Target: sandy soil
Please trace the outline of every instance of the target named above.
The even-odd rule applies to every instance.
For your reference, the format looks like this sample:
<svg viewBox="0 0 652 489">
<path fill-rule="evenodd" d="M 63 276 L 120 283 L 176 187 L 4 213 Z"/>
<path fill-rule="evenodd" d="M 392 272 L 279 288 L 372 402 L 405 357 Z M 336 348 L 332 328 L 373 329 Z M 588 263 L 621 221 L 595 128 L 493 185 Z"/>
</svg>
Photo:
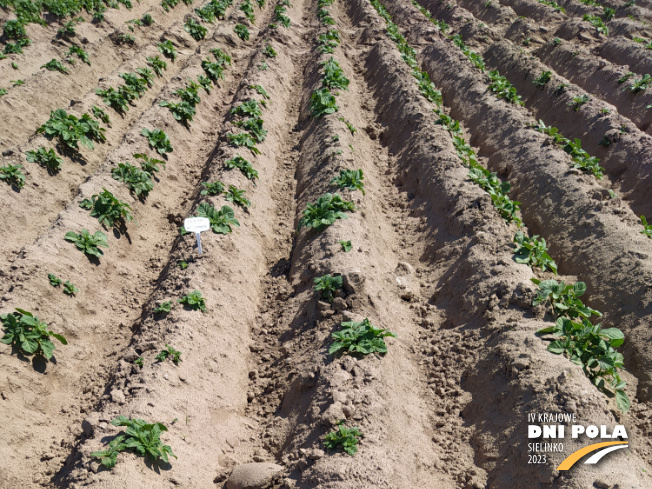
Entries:
<svg viewBox="0 0 652 489">
<path fill-rule="evenodd" d="M 22 189 L 0 182 L 5 239 L 0 240 L 1 313 L 27 309 L 67 338 L 49 361 L 0 344 L 0 487 L 5 488 L 376 488 L 649 488 L 652 451 L 652 240 L 644 235 L 639 215 L 652 216 L 652 139 L 650 88 L 634 94 L 617 80 L 631 71 L 636 79 L 651 71 L 652 52 L 632 38 L 652 36 L 650 3 L 602 2 L 616 11 L 607 37 L 581 18 L 603 12 L 574 0 L 561 1 L 565 14 L 534 0 L 382 1 L 397 28 L 416 51 L 416 65 L 428 75 L 443 98 L 440 109 L 425 98 L 382 18 L 369 0 L 322 2 L 333 23 L 325 24 L 317 0 L 251 2 L 256 21 L 248 20 L 238 0 L 213 24 L 199 20 L 192 5 L 180 3 L 166 13 L 156 1 L 144 0 L 131 8 L 107 9 L 105 23 L 82 22 L 71 40 L 55 37 L 64 20 L 48 16 L 49 26 L 27 25 L 32 44 L 0 61 L 0 116 L 1 165 L 23 164 L 26 181 Z M 632 408 L 625 414 L 568 358 L 550 353 L 537 331 L 554 323 L 550 308 L 531 305 L 537 289 L 531 278 L 586 282 L 585 303 L 603 313 L 602 327 L 618 327 L 625 333 L 623 378 Z M 572 438 L 568 425 L 560 451 L 533 452 L 528 443 L 552 441 L 528 438 L 529 415 L 565 412 L 584 425 L 625 426 L 629 445 L 593 465 L 578 463 L 569 471 L 556 468 L 573 451 L 604 439 Z M 54 174 L 25 158 L 26 151 L 59 146 L 36 131 L 57 108 L 79 117 L 96 106 L 107 111 L 106 140 L 73 154 L 62 152 L 62 170 Z M 165 464 L 124 451 L 111 471 L 90 454 L 105 448 L 122 430 L 109 422 L 120 415 L 167 425 L 161 439 L 177 456 Z M 511 184 L 510 197 L 521 203 L 522 228 L 501 218 L 488 193 L 471 181 L 454 139 L 434 109 L 461 122 L 461 132 L 482 165 Z M 143 68 L 164 40 L 173 41 L 178 55 L 123 115 L 104 104 L 95 91 L 124 84 L 120 74 Z M 387 338 L 387 355 L 329 355 L 333 334 L 343 322 L 365 320 L 397 334 Z M 193 121 L 184 126 L 160 101 L 180 101 L 176 92 L 205 73 L 202 64 L 218 48 L 232 59 L 209 93 L 201 88 Z M 166 160 L 147 198 L 137 198 L 111 171 L 140 153 Z M 231 207 L 238 222 L 229 234 L 203 233 L 201 257 L 193 235 L 178 230 L 205 203 Z M 298 227 L 305 208 L 327 192 L 337 192 L 356 208 L 320 232 Z M 119 230 L 105 227 L 79 205 L 104 189 L 130 205 L 135 219 Z M 602 180 L 572 168 L 570 155 L 532 127 L 539 119 L 574 139 L 605 168 Z M 229 144 L 242 118 L 231 111 L 251 99 L 260 101 L 266 137 L 256 145 L 259 153 Z M 336 59 L 350 84 L 336 93 L 337 111 L 315 119 L 310 111 L 312 93 L 323 86 L 323 63 Z M 560 276 L 514 261 L 515 232 L 544 237 Z M 323 439 L 343 420 L 363 433 L 355 456 L 325 449 Z M 109 247 L 99 259 L 87 257 L 63 236 L 83 228 L 107 233 Z M 488 88 L 488 70 L 499 70 L 522 96 L 523 107 L 496 97 Z M 40 69 L 51 58 L 63 59 L 72 44 L 83 46 L 92 63 L 66 64 L 69 75 Z M 243 190 L 251 203 L 244 209 L 221 195 L 205 195 L 203 183 L 219 181 Z M 174 149 L 161 158 L 141 134 L 143 128 L 165 130 Z M 330 303 L 314 289 L 314 279 L 327 274 L 341 275 L 343 284 Z M 331 181 L 343 169 L 364 171 L 364 190 L 338 189 Z M 478 70 L 449 37 L 456 34 L 485 60 L 486 70 Z M 259 174 L 254 181 L 224 162 L 242 155 Z M 205 313 L 176 302 L 195 289 L 205 298 Z M 76 285 L 78 292 L 69 297 L 48 281 L 49 272 Z M 330 53 L 320 52 L 318 39 L 335 29 L 341 38 Z M 183 27 L 191 16 L 208 30 L 198 42 Z M 155 358 L 167 344 L 182 352 L 180 363 Z M 157 21 L 130 31 L 126 22 L 148 13 Z M 445 33 L 418 9 L 419 4 L 450 27 Z M 552 80 L 542 88 L 531 82 L 546 70 Z M 119 32 L 135 36 L 134 45 L 115 43 Z M 249 26 L 249 40 L 236 36 L 236 24 Z M 586 93 L 591 99 L 576 111 L 572 100 Z M 291 24 L 283 28 L 277 14 L 284 7 Z M 154 312 L 166 300 L 173 305 L 168 315 Z M 2 21 L 15 18 L 11 7 L 0 11 Z M 347 253 L 340 241 L 352 241 Z"/>
</svg>

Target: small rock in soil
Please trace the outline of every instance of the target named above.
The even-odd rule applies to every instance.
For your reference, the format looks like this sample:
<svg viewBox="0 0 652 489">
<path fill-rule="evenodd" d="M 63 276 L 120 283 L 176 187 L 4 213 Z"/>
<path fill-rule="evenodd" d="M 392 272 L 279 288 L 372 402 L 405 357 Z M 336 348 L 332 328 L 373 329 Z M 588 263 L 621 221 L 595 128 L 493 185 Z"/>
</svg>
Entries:
<svg viewBox="0 0 652 489">
<path fill-rule="evenodd" d="M 284 470 L 282 466 L 276 464 L 264 462 L 265 463 L 248 463 L 235 467 L 228 479 L 226 485 L 227 489 L 261 489 L 268 485 L 270 482 Z"/>
</svg>

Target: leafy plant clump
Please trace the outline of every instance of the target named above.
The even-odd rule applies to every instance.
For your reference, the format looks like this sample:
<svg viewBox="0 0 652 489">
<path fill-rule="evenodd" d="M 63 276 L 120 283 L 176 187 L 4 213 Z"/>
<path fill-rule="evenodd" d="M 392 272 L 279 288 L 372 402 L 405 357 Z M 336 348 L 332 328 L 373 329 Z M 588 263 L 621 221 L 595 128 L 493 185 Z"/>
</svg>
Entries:
<svg viewBox="0 0 652 489">
<path fill-rule="evenodd" d="M 154 185 L 151 174 L 148 172 L 134 166 L 127 162 L 118 164 L 118 166 L 112 170 L 112 177 L 116 180 L 120 181 L 126 184 L 129 189 L 138 197 L 146 198 L 149 192 L 153 189 Z"/>
<path fill-rule="evenodd" d="M 247 133 L 238 133 L 236 134 L 227 134 L 227 141 L 231 146 L 236 148 L 243 147 L 250 150 L 252 154 L 257 155 L 261 154 L 260 150 L 256 146 L 256 140 L 251 134 Z"/>
<path fill-rule="evenodd" d="M 103 252 L 99 247 L 107 248 L 109 247 L 107 237 L 102 231 L 97 231 L 93 236 L 86 229 L 82 229 L 81 233 L 70 232 L 66 233 L 64 239 L 73 243 L 86 254 L 98 257 L 102 256 Z"/>
<path fill-rule="evenodd" d="M 600 17 L 588 14 L 584 14 L 583 19 L 591 23 L 595 28 L 596 26 L 596 31 L 600 34 L 604 34 L 605 36 L 609 36 L 609 30 Z"/>
<path fill-rule="evenodd" d="M 231 159 L 225 161 L 224 164 L 227 169 L 239 169 L 244 176 L 250 180 L 255 184 L 255 180 L 259 178 L 258 171 L 253 168 L 250 162 L 245 159 L 239 155 Z"/>
<path fill-rule="evenodd" d="M 277 56 L 277 53 L 270 44 L 267 44 L 265 48 L 263 49 L 262 54 L 269 58 L 273 58 Z"/>
<path fill-rule="evenodd" d="M 174 118 L 178 121 L 182 123 L 187 126 L 190 121 L 192 123 L 193 117 L 196 113 L 195 105 L 185 101 L 179 103 L 175 103 L 163 100 L 158 104 L 162 107 L 167 107 L 171 112 Z"/>
<path fill-rule="evenodd" d="M 220 181 L 213 182 L 203 182 L 201 183 L 204 188 L 201 192 L 201 195 L 206 195 L 213 196 L 222 194 L 224 191 L 224 184 Z"/>
<path fill-rule="evenodd" d="M 27 161 L 36 163 L 46 168 L 50 174 L 55 174 L 61 170 L 61 166 L 63 163 L 63 159 L 56 154 L 53 149 L 46 149 L 42 147 L 37 150 L 26 151 L 26 155 Z"/>
<path fill-rule="evenodd" d="M 54 287 L 58 287 L 62 285 L 63 281 L 52 273 L 48 273 L 48 278 L 50 285 Z"/>
<path fill-rule="evenodd" d="M 147 57 L 146 59 L 147 63 L 158 77 L 162 77 L 162 72 L 167 69 L 167 64 L 165 61 L 161 60 L 159 56 L 153 57 Z"/>
<path fill-rule="evenodd" d="M 364 188 L 364 178 L 362 169 L 356 170 L 351 170 L 345 169 L 340 171 L 340 175 L 332 179 L 330 183 L 336 185 L 339 189 L 348 188 L 354 190 L 360 190 L 364 196 L 365 195 Z"/>
<path fill-rule="evenodd" d="M 195 290 L 181 298 L 177 302 L 182 304 L 193 310 L 201 310 L 202 312 L 206 312 L 205 298 L 201 296 L 201 291 Z"/>
<path fill-rule="evenodd" d="M 357 446 L 359 442 L 359 437 L 363 436 L 357 427 L 347 428 L 343 426 L 344 422 L 342 419 L 337 425 L 337 429 L 327 434 L 324 439 L 324 446 L 329 450 L 335 450 L 340 448 L 348 454 L 352 456 L 357 452 Z"/>
<path fill-rule="evenodd" d="M 63 292 L 68 295 L 74 296 L 79 291 L 74 284 L 69 281 L 66 281 L 63 285 L 64 287 Z"/>
<path fill-rule="evenodd" d="M 187 32 L 197 41 L 204 39 L 207 33 L 207 29 L 201 25 L 196 22 L 193 18 L 189 18 L 184 25 L 184 30 Z"/>
<path fill-rule="evenodd" d="M 25 176 L 22 171 L 22 165 L 13 165 L 9 164 L 4 166 L 0 167 L 0 180 L 4 180 L 7 184 L 12 185 L 19 189 L 23 189 L 25 182 Z"/>
<path fill-rule="evenodd" d="M 334 276 L 329 274 L 319 277 L 314 277 L 314 287 L 316 291 L 320 292 L 320 298 L 332 303 L 335 293 L 343 288 L 343 277 L 338 275 Z"/>
<path fill-rule="evenodd" d="M 244 41 L 248 41 L 250 37 L 250 34 L 248 29 L 245 25 L 241 24 L 236 24 L 234 28 L 234 31 L 239 38 Z"/>
<path fill-rule="evenodd" d="M 625 391 L 626 382 L 622 380 L 617 370 L 624 367 L 624 356 L 614 349 L 624 344 L 624 334 L 617 328 L 601 329 L 601 324 L 593 325 L 588 319 L 574 320 L 564 317 L 558 317 L 554 326 L 539 329 L 536 334 L 543 335 L 551 334 L 555 339 L 547 346 L 548 351 L 555 354 L 563 354 L 572 362 L 582 367 L 585 373 L 595 386 L 609 397 L 615 397 L 617 408 L 626 413 L 630 407 L 630 400 Z"/>
<path fill-rule="evenodd" d="M 339 194 L 327 193 L 317 199 L 315 204 L 308 203 L 298 224 L 298 231 L 303 227 L 313 228 L 319 232 L 326 227 L 333 224 L 337 219 L 348 219 L 347 211 L 355 211 L 354 202 L 344 201 Z"/>
<path fill-rule="evenodd" d="M 527 264 L 531 267 L 539 266 L 544 271 L 549 268 L 556 276 L 557 272 L 557 265 L 547 252 L 547 245 L 545 239 L 536 235 L 529 237 L 520 231 L 515 234 L 514 241 L 516 244 L 514 251 L 514 260 L 518 263 Z"/>
<path fill-rule="evenodd" d="M 170 312 L 172 307 L 172 301 L 165 301 L 163 302 L 158 304 L 156 308 L 152 309 L 155 316 L 160 317 L 164 316 Z"/>
<path fill-rule="evenodd" d="M 90 199 L 84 199 L 79 204 L 81 208 L 91 211 L 90 215 L 97 218 L 101 224 L 107 227 L 113 227 L 116 225 L 121 228 L 125 227 L 127 222 L 132 221 L 133 217 L 130 206 L 117 198 L 107 189 L 103 188 L 101 193 L 92 195 Z"/>
<path fill-rule="evenodd" d="M 137 159 L 142 160 L 140 163 L 141 168 L 143 171 L 148 173 L 152 176 L 160 171 L 159 166 L 160 164 L 165 170 L 166 164 L 164 161 L 149 157 L 145 154 L 141 153 L 139 153 L 132 155 Z"/>
<path fill-rule="evenodd" d="M 159 129 L 155 129 L 151 130 L 145 128 L 141 130 L 141 135 L 145 136 L 148 140 L 149 144 L 151 148 L 156 150 L 159 154 L 164 155 L 173 151 L 173 149 L 169 138 L 164 131 Z"/>
<path fill-rule="evenodd" d="M 110 119 L 108 114 L 102 109 L 96 106 L 92 106 L 91 111 L 93 117 L 103 122 L 108 125 L 110 125 Z"/>
<path fill-rule="evenodd" d="M 552 314 L 556 317 L 566 317 L 570 319 L 582 318 L 589 319 L 592 315 L 603 316 L 600 312 L 587 306 L 579 299 L 586 291 L 586 284 L 583 282 L 578 282 L 574 284 L 567 284 L 563 281 L 549 280 L 542 281 L 533 277 L 531 281 L 540 287 L 537 293 L 533 300 L 533 305 L 545 304 L 546 303 L 550 305 Z"/>
<path fill-rule="evenodd" d="M 341 240 L 338 242 L 341 244 L 343 252 L 349 252 L 352 248 L 352 244 L 350 240 L 347 241 Z"/>
<path fill-rule="evenodd" d="M 340 109 L 337 105 L 335 97 L 328 88 L 324 87 L 314 91 L 311 96 L 310 103 L 310 110 L 313 118 L 319 118 L 326 114 L 331 114 L 336 112 Z"/>
<path fill-rule="evenodd" d="M 167 427 L 161 423 L 154 423 L 150 424 L 143 420 L 138 418 L 130 419 L 124 416 L 120 416 L 110 421 L 113 426 L 126 426 L 127 428 L 124 434 L 120 434 L 110 442 L 106 450 L 91 453 L 91 457 L 100 459 L 100 464 L 107 468 L 113 468 L 117 462 L 117 455 L 123 451 L 132 451 L 141 456 L 150 458 L 155 462 L 161 460 L 165 463 L 169 463 L 169 455 L 177 458 L 173 453 L 170 446 L 164 445 L 160 439 L 161 433 L 167 431 Z"/>
<path fill-rule="evenodd" d="M 242 117 L 246 117 L 259 118 L 262 114 L 262 110 L 258 101 L 254 99 L 250 99 L 245 102 L 231 109 L 230 114 L 237 115 Z"/>
<path fill-rule="evenodd" d="M 174 61 L 175 61 L 177 54 L 176 48 L 173 43 L 169 40 L 165 40 L 157 45 L 160 52 L 166 57 Z"/>
<path fill-rule="evenodd" d="M 349 80 L 344 74 L 338 62 L 331 57 L 328 61 L 321 63 L 324 70 L 322 81 L 322 86 L 329 89 L 338 89 L 347 90 L 350 82 Z"/>
<path fill-rule="evenodd" d="M 37 133 L 44 133 L 49 139 L 56 138 L 61 146 L 70 150 L 79 151 L 79 142 L 90 150 L 94 149 L 93 140 L 103 143 L 106 139 L 104 134 L 105 129 L 100 127 L 99 123 L 87 114 L 83 114 L 80 118 L 68 114 L 62 109 L 58 109 L 50 113 L 50 118 L 47 122 L 37 129 Z"/>
<path fill-rule="evenodd" d="M 239 221 L 234 217 L 235 215 L 233 210 L 229 205 L 222 206 L 220 210 L 218 210 L 212 205 L 206 202 L 202 202 L 198 207 L 197 212 L 197 217 L 206 217 L 209 219 L 212 231 L 217 234 L 227 234 L 232 232 L 232 226 L 240 226 Z"/>
<path fill-rule="evenodd" d="M 489 82 L 488 88 L 499 98 L 503 98 L 509 102 L 519 105 L 525 105 L 521 98 L 517 93 L 516 88 L 503 76 L 501 76 L 497 70 L 489 71 L 490 84 Z"/>
<path fill-rule="evenodd" d="M 551 80 L 552 71 L 544 71 L 540 76 L 535 79 L 532 83 L 542 88 Z"/>
<path fill-rule="evenodd" d="M 181 361 L 180 357 L 182 352 L 177 350 L 170 346 L 166 344 L 165 346 L 166 348 L 161 351 L 155 358 L 157 361 L 162 362 L 169 358 L 176 364 L 177 364 Z"/>
<path fill-rule="evenodd" d="M 590 101 L 590 97 L 588 95 L 584 94 L 584 95 L 576 97 L 574 97 L 572 101 L 568 105 L 573 108 L 574 111 L 578 111 L 581 106 Z"/>
<path fill-rule="evenodd" d="M 240 207 L 247 209 L 252 204 L 249 200 L 245 198 L 245 190 L 241 190 L 234 186 L 230 184 L 225 197 L 227 201 L 231 202 Z"/>
<path fill-rule="evenodd" d="M 644 228 L 643 231 L 640 231 L 641 233 L 650 238 L 652 238 L 652 224 L 648 224 L 648 223 L 645 216 L 643 215 L 640 216 L 641 222 Z"/>
<path fill-rule="evenodd" d="M 62 335 L 54 333 L 47 329 L 47 324 L 36 317 L 30 312 L 22 309 L 16 308 L 16 312 L 0 315 L 0 319 L 5 333 L 0 342 L 6 344 L 11 345 L 15 347 L 24 354 L 30 355 L 34 354 L 43 356 L 48 360 L 52 358 L 55 346 L 50 337 L 54 338 L 64 345 L 67 345 L 67 341 Z"/>
<path fill-rule="evenodd" d="M 90 66 L 91 64 L 89 57 L 86 51 L 84 51 L 81 47 L 74 45 L 69 48 L 68 55 L 69 56 L 75 55 L 86 64 Z"/>
<path fill-rule="evenodd" d="M 361 322 L 350 321 L 341 323 L 341 330 L 332 334 L 334 340 L 329 349 L 329 354 L 337 355 L 347 353 L 363 355 L 374 353 L 384 354 L 387 353 L 387 346 L 384 340 L 385 337 L 397 337 L 395 334 L 386 330 L 373 327 L 367 317 Z"/>
<path fill-rule="evenodd" d="M 652 78 L 649 74 L 645 74 L 642 78 L 638 80 L 634 79 L 634 83 L 630 86 L 626 88 L 635 94 L 640 92 L 646 90 L 651 83 L 652 85 Z"/>
<path fill-rule="evenodd" d="M 499 179 L 496 172 L 491 172 L 475 162 L 469 172 L 469 178 L 486 191 L 490 196 L 494 206 L 506 222 L 515 222 L 517 226 L 521 227 L 522 223 L 520 218 L 517 214 L 520 208 L 520 202 L 511 200 L 508 194 L 512 185 L 508 182 L 504 182 Z"/>
</svg>

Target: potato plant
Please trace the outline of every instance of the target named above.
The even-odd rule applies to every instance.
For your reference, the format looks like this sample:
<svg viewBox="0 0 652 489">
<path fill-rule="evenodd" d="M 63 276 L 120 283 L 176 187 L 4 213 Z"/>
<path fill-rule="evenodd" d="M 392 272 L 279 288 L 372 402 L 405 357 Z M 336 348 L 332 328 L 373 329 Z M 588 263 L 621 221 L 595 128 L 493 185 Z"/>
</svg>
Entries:
<svg viewBox="0 0 652 489">
<path fill-rule="evenodd" d="M 169 463 L 169 455 L 177 458 L 173 453 L 170 446 L 164 445 L 160 439 L 161 433 L 167 431 L 167 427 L 161 423 L 150 423 L 138 418 L 130 419 L 124 416 L 119 416 L 112 420 L 111 424 L 115 426 L 123 426 L 127 427 L 126 431 L 110 441 L 106 450 L 98 451 L 91 453 L 91 457 L 99 459 L 101 464 L 105 467 L 111 469 L 116 465 L 118 453 L 125 451 L 132 451 L 141 456 L 150 458 L 156 463 L 162 462 Z"/>
<path fill-rule="evenodd" d="M 347 241 L 341 240 L 339 242 L 342 247 L 342 250 L 345 252 L 349 252 L 352 248 L 352 244 L 350 240 Z"/>
<path fill-rule="evenodd" d="M 236 24 L 234 28 L 234 31 L 239 38 L 244 41 L 248 41 L 250 37 L 250 34 L 248 29 L 245 25 L 241 24 Z"/>
<path fill-rule="evenodd" d="M 375 353 L 383 354 L 387 353 L 387 346 L 384 340 L 385 337 L 397 337 L 395 334 L 384 329 L 376 328 L 372 326 L 367 317 L 361 322 L 350 321 L 341 323 L 341 328 L 339 331 L 332 333 L 334 341 L 329 348 L 329 354 L 338 355 L 346 353 L 363 356 L 368 354 Z"/>
<path fill-rule="evenodd" d="M 90 199 L 83 199 L 79 205 L 82 209 L 90 210 L 91 217 L 96 217 L 100 223 L 106 227 L 117 227 L 122 229 L 126 227 L 126 223 L 133 220 L 132 209 L 128 204 L 120 200 L 104 187 L 101 193 L 92 195 Z"/>
<path fill-rule="evenodd" d="M 259 178 L 258 171 L 253 168 L 250 162 L 245 159 L 239 155 L 231 159 L 226 160 L 224 164 L 227 169 L 239 169 L 244 176 L 250 180 L 255 184 L 255 180 Z"/>
<path fill-rule="evenodd" d="M 152 176 L 160 171 L 159 166 L 160 164 L 165 170 L 166 164 L 164 161 L 149 157 L 143 153 L 138 153 L 133 155 L 135 159 L 141 160 L 140 163 L 141 168 L 143 171 L 148 173 Z"/>
<path fill-rule="evenodd" d="M 238 188 L 230 184 L 229 187 L 225 194 L 226 200 L 246 210 L 250 205 L 251 207 L 251 203 L 245 196 L 245 190 L 238 189 Z"/>
<path fill-rule="evenodd" d="M 147 197 L 149 192 L 153 189 L 154 185 L 151 174 L 126 162 L 118 164 L 118 167 L 114 168 L 111 173 L 113 178 L 126 184 L 129 189 L 138 197 L 145 199 Z"/>
<path fill-rule="evenodd" d="M 55 174 L 59 172 L 63 163 L 63 159 L 56 154 L 53 149 L 46 149 L 42 147 L 35 150 L 26 151 L 26 157 L 27 161 L 36 163 L 46 168 L 50 174 Z"/>
<path fill-rule="evenodd" d="M 197 42 L 205 38 L 207 33 L 207 29 L 201 25 L 196 22 L 193 18 L 189 18 L 184 25 L 184 30 L 190 34 Z"/>
<path fill-rule="evenodd" d="M 176 48 L 173 43 L 169 40 L 165 40 L 157 45 L 160 52 L 166 57 L 174 61 L 175 61 L 177 54 Z"/>
<path fill-rule="evenodd" d="M 188 308 L 194 310 L 199 310 L 206 313 L 206 308 L 205 299 L 202 295 L 200 291 L 194 290 L 185 296 L 180 299 L 177 302 L 182 304 Z"/>
<path fill-rule="evenodd" d="M 80 119 L 72 115 L 68 115 L 64 109 L 58 109 L 50 113 L 50 118 L 47 122 L 37 129 L 37 133 L 43 133 L 49 139 L 57 138 L 59 145 L 68 150 L 78 151 L 80 143 L 89 149 L 94 149 L 93 141 L 102 142 L 106 140 L 104 133 L 105 129 L 100 127 L 99 123 L 91 118 L 88 114 L 83 114 Z"/>
<path fill-rule="evenodd" d="M 315 204 L 308 203 L 298 224 L 298 230 L 305 226 L 320 231 L 331 225 L 338 219 L 348 219 L 346 212 L 355 211 L 354 202 L 344 201 L 339 194 L 327 193 L 317 199 Z"/>
<path fill-rule="evenodd" d="M 346 453 L 352 457 L 357 451 L 357 446 L 359 442 L 359 438 L 363 436 L 357 427 L 349 428 L 344 427 L 344 421 L 342 420 L 337 423 L 337 429 L 329 433 L 324 437 L 323 443 L 325 448 L 329 450 L 334 450 L 341 448 Z"/>
<path fill-rule="evenodd" d="M 50 337 L 54 338 L 64 345 L 68 345 L 66 339 L 61 335 L 53 332 L 47 329 L 47 324 L 39 319 L 30 312 L 22 309 L 16 308 L 16 312 L 0 315 L 0 319 L 5 333 L 0 342 L 4 344 L 11 345 L 17 349 L 22 353 L 28 355 L 41 355 L 48 360 L 52 358 L 55 346 Z"/>
<path fill-rule="evenodd" d="M 161 60 L 159 56 L 155 56 L 153 57 L 147 57 L 146 59 L 147 63 L 158 77 L 162 77 L 163 71 L 167 69 L 167 64 L 165 61 Z"/>
<path fill-rule="evenodd" d="M 536 235 L 529 237 L 520 231 L 516 233 L 513 241 L 516 245 L 514 252 L 514 260 L 518 263 L 527 264 L 531 267 L 539 266 L 544 271 L 549 268 L 556 276 L 557 272 L 557 265 L 547 252 L 547 245 L 545 239 Z"/>
<path fill-rule="evenodd" d="M 322 88 L 314 91 L 311 96 L 310 105 L 311 116 L 316 119 L 328 114 L 336 113 L 339 109 L 335 97 L 328 88 L 322 87 Z"/>
<path fill-rule="evenodd" d="M 103 251 L 99 248 L 107 248 L 109 247 L 106 234 L 100 231 L 96 231 L 92 236 L 87 229 L 82 229 L 80 234 L 71 231 L 67 233 L 64 238 L 67 241 L 73 242 L 78 248 L 88 255 L 99 257 L 103 255 Z"/>
<path fill-rule="evenodd" d="M 235 215 L 233 209 L 229 206 L 225 205 L 218 210 L 212 205 L 206 202 L 202 202 L 198 207 L 197 212 L 197 217 L 205 217 L 209 219 L 212 231 L 217 234 L 227 234 L 232 232 L 232 226 L 240 226 L 239 221 L 234 217 Z"/>
<path fill-rule="evenodd" d="M 154 129 L 150 130 L 146 128 L 142 128 L 141 135 L 145 136 L 148 140 L 150 147 L 158 152 L 159 154 L 164 155 L 173 151 L 173 149 L 169 138 L 166 133 L 162 130 L 158 129 Z"/>
<path fill-rule="evenodd" d="M 335 293 L 343 288 L 343 277 L 339 275 L 333 276 L 330 273 L 322 276 L 314 278 L 314 289 L 320 293 L 320 298 L 329 302 L 332 303 Z"/>
<path fill-rule="evenodd" d="M 23 168 L 22 165 L 13 165 L 10 164 L 0 167 L 0 180 L 4 180 L 8 184 L 13 186 L 19 189 L 23 189 L 25 182 L 25 176 L 21 169 Z"/>
<path fill-rule="evenodd" d="M 202 182 L 201 185 L 205 188 L 201 191 L 201 195 L 206 195 L 210 196 L 221 195 L 224 191 L 224 184 L 220 181 L 213 182 Z"/>
<path fill-rule="evenodd" d="M 169 358 L 173 363 L 177 364 L 181 361 L 180 357 L 182 352 L 177 350 L 170 346 L 166 344 L 165 347 L 155 358 L 157 361 L 162 362 Z"/>
<path fill-rule="evenodd" d="M 342 189 L 346 188 L 354 190 L 360 190 L 364 196 L 365 195 L 364 188 L 364 178 L 362 169 L 356 170 L 352 170 L 344 169 L 340 171 L 340 175 L 332 179 L 330 183 L 335 185 L 339 188 Z"/>
</svg>

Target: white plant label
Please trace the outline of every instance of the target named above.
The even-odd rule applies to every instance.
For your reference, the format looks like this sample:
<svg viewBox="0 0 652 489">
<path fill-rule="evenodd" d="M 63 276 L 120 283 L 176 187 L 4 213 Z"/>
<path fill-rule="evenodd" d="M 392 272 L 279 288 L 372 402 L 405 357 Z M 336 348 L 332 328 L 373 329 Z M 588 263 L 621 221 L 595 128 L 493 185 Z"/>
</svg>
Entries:
<svg viewBox="0 0 652 489">
<path fill-rule="evenodd" d="M 210 222 L 208 218 L 204 217 L 193 217 L 184 219 L 184 227 L 187 232 L 194 232 L 196 235 L 197 244 L 198 248 L 198 254 L 201 255 L 202 254 L 202 250 L 200 238 L 200 232 L 206 231 L 210 229 Z"/>
</svg>

